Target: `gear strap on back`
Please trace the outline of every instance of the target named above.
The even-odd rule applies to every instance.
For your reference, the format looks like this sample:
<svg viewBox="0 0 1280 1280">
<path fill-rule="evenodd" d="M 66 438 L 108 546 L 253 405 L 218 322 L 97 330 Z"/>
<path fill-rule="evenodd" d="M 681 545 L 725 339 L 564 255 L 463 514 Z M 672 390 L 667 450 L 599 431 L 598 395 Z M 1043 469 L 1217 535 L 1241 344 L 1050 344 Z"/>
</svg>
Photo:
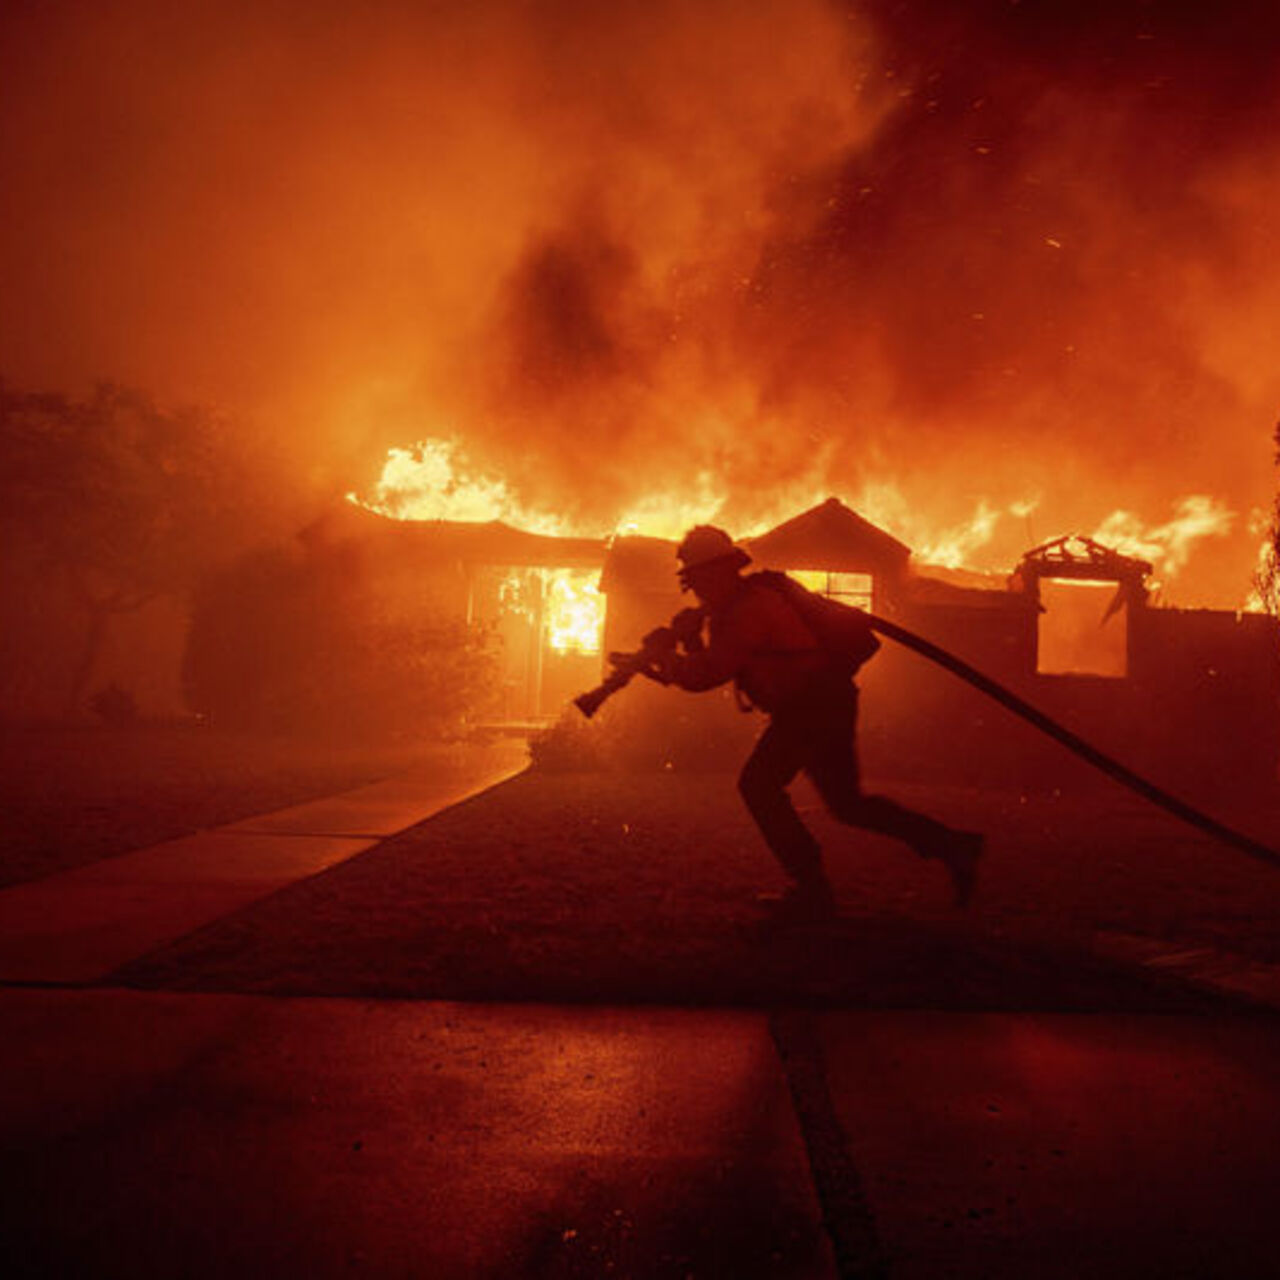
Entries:
<svg viewBox="0 0 1280 1280">
<path fill-rule="evenodd" d="M 763 657 L 779 657 L 820 654 L 826 657 L 834 668 L 851 679 L 865 662 L 880 648 L 880 643 L 872 631 L 863 612 L 836 600 L 812 592 L 784 573 L 774 570 L 759 570 L 743 579 L 748 584 L 763 587 L 783 599 L 814 641 L 811 645 L 756 649 L 756 655 Z M 741 686 L 740 677 L 734 677 L 734 697 L 739 710 L 747 714 L 756 708 Z"/>
<path fill-rule="evenodd" d="M 772 570 L 762 570 L 750 575 L 746 580 L 767 588 L 784 599 L 817 643 L 815 647 L 852 676 L 879 650 L 880 644 L 869 622 L 869 615 L 863 611 L 833 598 L 812 592 L 784 573 Z"/>
</svg>

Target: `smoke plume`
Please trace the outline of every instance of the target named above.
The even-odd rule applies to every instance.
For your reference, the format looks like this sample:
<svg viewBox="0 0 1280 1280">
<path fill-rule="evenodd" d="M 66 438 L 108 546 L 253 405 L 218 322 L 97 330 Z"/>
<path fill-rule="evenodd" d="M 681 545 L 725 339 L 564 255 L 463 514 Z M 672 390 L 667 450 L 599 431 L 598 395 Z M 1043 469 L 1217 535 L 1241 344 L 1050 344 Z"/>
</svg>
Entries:
<svg viewBox="0 0 1280 1280">
<path fill-rule="evenodd" d="M 1164 529 L 1192 498 L 1225 517 L 1187 553 L 1179 596 L 1216 605 L 1243 600 L 1255 557 L 1248 513 L 1271 500 L 1271 432 L 1280 398 L 1277 226 L 1280 186 L 1280 93 L 1273 70 L 1280 24 L 1272 5 L 1235 0 L 1216 6 L 931 0 L 588 3 L 584 0 L 244 4 L 135 2 L 9 7 L 0 21 L 2 231 L 0 373 L 17 384 L 72 388 L 104 375 L 173 398 L 215 403 L 276 440 L 280 486 L 322 497 L 372 485 L 389 447 L 448 437 L 531 504 L 607 528 L 625 511 L 713 486 L 731 527 L 795 513 L 794 501 L 891 489 L 922 529 L 982 528 L 971 558 L 1007 568 L 1031 541 L 1100 528 L 1118 510 L 1146 529 Z"/>
</svg>

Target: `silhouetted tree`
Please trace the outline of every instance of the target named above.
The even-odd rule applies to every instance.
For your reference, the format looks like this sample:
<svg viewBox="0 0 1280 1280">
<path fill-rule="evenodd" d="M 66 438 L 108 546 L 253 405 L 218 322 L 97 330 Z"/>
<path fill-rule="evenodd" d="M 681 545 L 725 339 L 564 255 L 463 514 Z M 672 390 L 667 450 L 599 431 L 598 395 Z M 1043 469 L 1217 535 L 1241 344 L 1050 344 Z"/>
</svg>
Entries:
<svg viewBox="0 0 1280 1280">
<path fill-rule="evenodd" d="M 78 710 L 113 616 L 140 608 L 160 595 L 186 592 L 207 567 L 230 549 L 243 547 L 254 518 L 251 470 L 230 439 L 228 424 L 206 408 L 161 409 L 141 391 L 104 383 L 82 400 L 58 393 L 22 392 L 0 384 L 0 522 L 10 583 L 5 612 L 45 610 L 48 628 L 59 624 L 58 611 L 46 603 L 53 592 L 70 601 L 81 619 L 78 651 L 69 653 L 65 673 L 65 704 L 69 711 Z"/>
</svg>

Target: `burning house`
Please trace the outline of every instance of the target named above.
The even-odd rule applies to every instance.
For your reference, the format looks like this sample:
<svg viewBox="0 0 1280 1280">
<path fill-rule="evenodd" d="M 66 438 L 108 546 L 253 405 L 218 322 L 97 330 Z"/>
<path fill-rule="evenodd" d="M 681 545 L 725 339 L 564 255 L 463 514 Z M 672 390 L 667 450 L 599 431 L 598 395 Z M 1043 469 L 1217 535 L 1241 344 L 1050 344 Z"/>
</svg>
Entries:
<svg viewBox="0 0 1280 1280">
<path fill-rule="evenodd" d="M 1196 790 L 1260 786 L 1274 780 L 1280 755 L 1280 638 L 1276 620 L 1265 615 L 1152 607 L 1146 585 L 1153 566 L 1084 538 L 1063 537 L 1030 550 L 1005 582 L 964 586 L 911 563 L 911 550 L 833 498 L 743 544 L 759 566 L 787 570 L 811 588 L 883 614 L 957 655 L 1096 744 L 1168 784 Z M 1087 769 L 954 677 L 889 643 L 859 681 L 865 690 L 863 743 L 868 770 L 981 784 L 1056 785 L 1086 777 Z M 674 583 L 674 541 L 625 537 L 611 544 L 600 585 L 607 600 L 606 649 L 632 648 L 645 631 L 681 605 Z M 724 708 L 711 699 L 710 714 L 724 718 Z"/>
<path fill-rule="evenodd" d="M 1260 614 L 1152 607 L 1146 585 L 1153 566 L 1078 536 L 1055 540 L 1026 552 L 1002 590 L 960 589 L 932 583 L 923 569 L 899 606 L 898 620 L 969 662 L 1103 749 L 1167 784 L 1195 792 L 1264 785 L 1274 780 L 1280 755 L 1280 646 L 1276 620 Z M 920 771 L 1035 784 L 1066 782 L 1085 769 L 1033 731 L 1014 722 L 972 690 L 900 652 L 890 651 L 870 678 L 872 715 L 889 758 Z"/>
<path fill-rule="evenodd" d="M 604 539 L 532 533 L 497 520 L 394 520 L 347 502 L 303 534 L 313 556 L 345 558 L 376 599 L 402 601 L 406 609 L 422 611 L 489 635 L 495 642 L 501 687 L 491 705 L 490 717 L 510 725 L 532 724 L 554 716 L 578 690 L 595 679 L 600 660 L 603 605 L 597 586 L 607 547 Z"/>
<path fill-rule="evenodd" d="M 941 570 L 915 561 L 910 548 L 833 497 L 743 542 L 756 567 L 785 570 L 813 589 L 893 620 L 961 658 L 1098 746 L 1165 784 L 1191 791 L 1266 784 L 1274 779 L 1280 754 L 1280 639 L 1276 620 L 1266 615 L 1156 607 L 1150 599 L 1151 563 L 1082 537 L 1059 538 L 1029 550 L 1007 577 Z M 397 519 L 348 502 L 304 534 L 304 553 L 351 607 L 449 621 L 468 634 L 482 633 L 493 642 L 499 674 L 484 719 L 513 726 L 545 724 L 564 711 L 574 695 L 597 684 L 611 651 L 627 651 L 688 602 L 677 589 L 675 540 L 627 533 L 608 538 L 527 532 L 504 520 Z M 863 673 L 862 745 L 867 772 L 991 785 L 1057 786 L 1090 775 L 1083 765 L 953 676 L 890 642 Z M 639 680 L 610 709 L 651 742 L 662 760 L 733 761 L 759 726 L 724 689 L 696 699 Z"/>
</svg>

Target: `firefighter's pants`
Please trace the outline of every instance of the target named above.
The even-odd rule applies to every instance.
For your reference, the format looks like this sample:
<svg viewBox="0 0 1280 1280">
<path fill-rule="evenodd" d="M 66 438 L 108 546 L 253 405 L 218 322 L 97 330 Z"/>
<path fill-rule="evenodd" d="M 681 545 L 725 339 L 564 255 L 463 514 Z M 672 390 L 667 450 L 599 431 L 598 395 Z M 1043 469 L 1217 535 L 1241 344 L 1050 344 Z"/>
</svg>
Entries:
<svg viewBox="0 0 1280 1280">
<path fill-rule="evenodd" d="M 845 824 L 893 837 L 907 844 L 924 857 L 937 856 L 954 833 L 944 824 L 883 797 L 862 792 L 855 740 L 858 692 L 850 681 L 823 688 L 818 694 L 776 710 L 739 776 L 739 790 L 771 851 L 791 878 L 800 883 L 821 875 L 821 847 L 798 815 L 786 788 L 802 770 L 809 776 L 832 815 Z"/>
</svg>

